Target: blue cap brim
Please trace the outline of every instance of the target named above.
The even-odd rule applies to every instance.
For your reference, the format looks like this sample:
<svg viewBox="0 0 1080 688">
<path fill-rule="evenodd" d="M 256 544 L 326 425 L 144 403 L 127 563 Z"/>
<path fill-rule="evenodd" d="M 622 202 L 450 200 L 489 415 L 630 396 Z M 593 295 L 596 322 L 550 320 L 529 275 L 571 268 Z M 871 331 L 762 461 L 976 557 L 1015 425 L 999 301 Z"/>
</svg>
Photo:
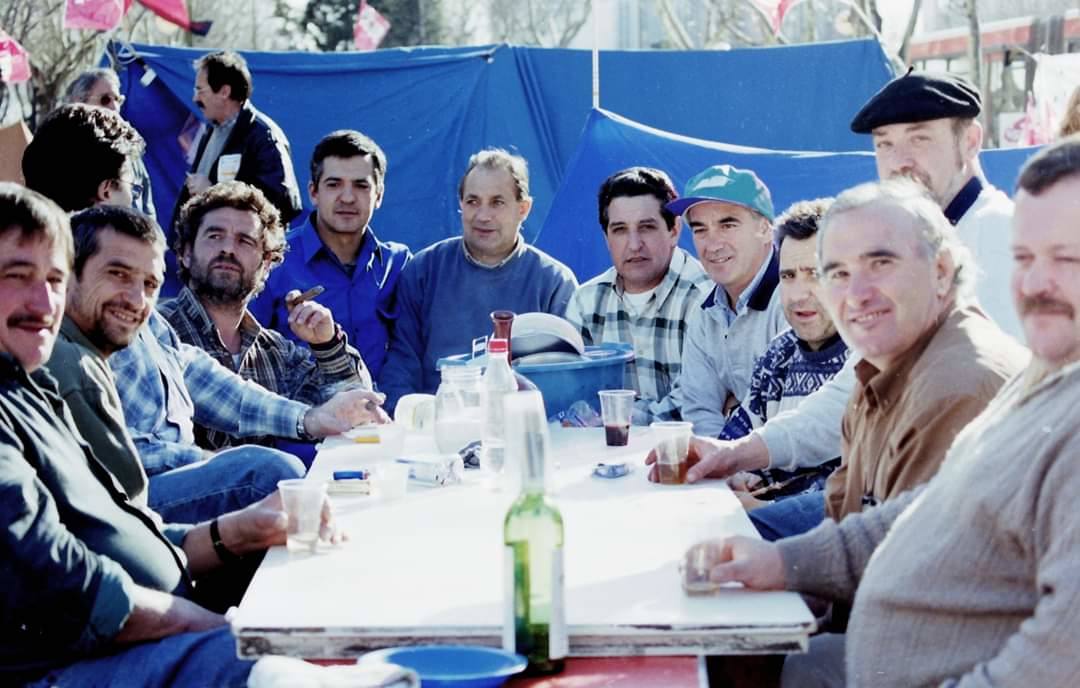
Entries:
<svg viewBox="0 0 1080 688">
<path fill-rule="evenodd" d="M 724 202 L 717 199 L 700 197 L 687 197 L 673 200 L 665 205 L 665 209 L 675 215 L 680 216 L 684 215 L 689 208 L 697 203 L 714 201 L 719 202 Z"/>
</svg>

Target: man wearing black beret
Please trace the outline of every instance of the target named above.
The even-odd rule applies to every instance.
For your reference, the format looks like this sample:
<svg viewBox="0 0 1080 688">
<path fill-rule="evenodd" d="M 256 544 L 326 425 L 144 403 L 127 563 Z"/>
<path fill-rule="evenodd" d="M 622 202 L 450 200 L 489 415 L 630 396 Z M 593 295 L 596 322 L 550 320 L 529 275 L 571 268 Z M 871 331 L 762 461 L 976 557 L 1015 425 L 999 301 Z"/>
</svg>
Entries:
<svg viewBox="0 0 1080 688">
<path fill-rule="evenodd" d="M 960 240 L 971 250 L 980 273 L 975 283 L 977 298 L 984 311 L 1007 333 L 1019 339 L 1021 330 L 1009 292 L 1009 280 L 1012 264 L 1009 229 L 1013 206 L 1008 197 L 985 181 L 978 158 L 984 132 L 978 119 L 981 109 L 981 94 L 970 82 L 956 75 L 908 70 L 907 74 L 891 81 L 872 97 L 855 116 L 851 123 L 852 132 L 872 135 L 878 174 L 881 179 L 902 176 L 910 177 L 927 187 L 956 228 Z"/>
</svg>

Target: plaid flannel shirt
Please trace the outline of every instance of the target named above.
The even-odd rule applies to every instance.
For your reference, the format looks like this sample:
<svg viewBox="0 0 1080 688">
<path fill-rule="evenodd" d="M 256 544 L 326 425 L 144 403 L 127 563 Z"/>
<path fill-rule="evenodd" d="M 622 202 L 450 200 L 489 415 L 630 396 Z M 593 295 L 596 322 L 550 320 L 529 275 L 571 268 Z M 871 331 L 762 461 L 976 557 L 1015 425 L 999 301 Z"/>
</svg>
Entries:
<svg viewBox="0 0 1080 688">
<path fill-rule="evenodd" d="M 676 247 L 667 272 L 641 313 L 633 314 L 623 301 L 623 289 L 614 266 L 577 288 L 567 308 L 566 318 L 579 329 L 586 344 L 627 343 L 633 345 L 635 358 L 631 365 L 631 378 L 639 395 L 638 409 L 652 417 L 667 418 L 677 417 L 678 408 L 670 393 L 678 384 L 688 316 L 698 308 L 715 285 L 698 261 L 681 248 Z"/>
<path fill-rule="evenodd" d="M 193 422 L 236 436 L 242 437 L 268 435 L 296 439 L 299 421 L 311 406 L 284 398 L 240 377 L 220 365 L 202 349 L 183 343 L 165 319 L 155 311 L 132 344 L 110 356 L 109 364 L 113 371 L 126 421 L 147 473 L 153 475 L 204 459 L 204 451 L 194 444 Z"/>
<path fill-rule="evenodd" d="M 262 327 L 250 312 L 246 312 L 240 322 L 241 348 L 239 366 L 223 343 L 215 324 L 193 292 L 186 287 L 175 298 L 160 304 L 158 310 L 173 327 L 181 341 L 203 349 L 223 367 L 282 396 L 316 406 L 326 401 L 340 384 L 372 389 L 371 377 L 359 353 L 348 342 L 340 327 L 331 342 L 309 348 L 295 343 L 276 331 Z M 272 437 L 248 438 L 241 442 L 227 434 L 198 424 L 195 428 L 195 440 L 202 448 L 215 449 L 243 443 L 272 444 Z"/>
</svg>

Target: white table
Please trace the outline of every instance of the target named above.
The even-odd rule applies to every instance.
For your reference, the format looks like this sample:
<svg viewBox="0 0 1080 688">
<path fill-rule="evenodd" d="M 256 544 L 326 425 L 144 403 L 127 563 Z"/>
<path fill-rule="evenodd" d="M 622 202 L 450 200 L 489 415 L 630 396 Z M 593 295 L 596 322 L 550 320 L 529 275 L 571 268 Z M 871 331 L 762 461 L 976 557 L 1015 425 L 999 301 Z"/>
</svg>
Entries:
<svg viewBox="0 0 1080 688">
<path fill-rule="evenodd" d="M 552 429 L 552 450 L 560 466 L 550 477 L 565 526 L 566 609 L 571 656 L 668 655 L 782 653 L 804 651 L 815 620 L 797 594 L 750 592 L 734 588 L 709 597 L 686 597 L 681 588 L 677 565 L 687 546 L 706 535 L 756 534 L 738 501 L 720 480 L 692 486 L 664 486 L 648 483 L 642 461 L 651 444 L 648 429 L 633 428 L 628 448 L 605 448 L 602 429 Z M 435 488 L 411 485 L 406 497 L 392 502 L 370 497 L 335 498 L 335 514 L 351 538 L 346 544 L 316 555 L 290 556 L 282 546 L 268 552 L 232 622 L 241 656 L 252 657 L 273 653 L 312 658 L 348 658 L 374 648 L 404 644 L 461 642 L 497 646 L 501 641 L 503 566 L 502 520 L 513 495 L 488 489 L 471 470 L 467 484 Z M 363 448 L 343 447 L 319 452 L 308 479 L 325 479 L 335 470 L 357 467 Z M 590 476 L 594 461 L 629 460 L 635 469 L 626 477 L 609 481 Z M 410 435 L 405 452 L 429 449 L 431 440 Z"/>
</svg>

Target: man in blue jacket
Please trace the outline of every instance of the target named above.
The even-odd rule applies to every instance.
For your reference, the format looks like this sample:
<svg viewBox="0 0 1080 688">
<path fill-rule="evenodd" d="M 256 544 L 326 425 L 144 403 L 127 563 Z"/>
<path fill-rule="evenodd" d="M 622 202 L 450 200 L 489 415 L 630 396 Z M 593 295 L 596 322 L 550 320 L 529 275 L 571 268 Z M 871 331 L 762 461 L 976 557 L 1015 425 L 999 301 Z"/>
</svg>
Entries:
<svg viewBox="0 0 1080 688">
<path fill-rule="evenodd" d="M 174 213 L 192 196 L 205 190 L 219 181 L 241 181 L 258 187 L 278 209 L 286 226 L 301 212 L 302 203 L 292 164 L 288 140 L 276 123 L 253 106 L 250 99 L 253 88 L 251 76 L 243 57 L 231 51 L 209 53 L 195 61 L 196 76 L 193 100 L 211 125 L 198 142 L 192 166 L 179 193 Z"/>
</svg>

